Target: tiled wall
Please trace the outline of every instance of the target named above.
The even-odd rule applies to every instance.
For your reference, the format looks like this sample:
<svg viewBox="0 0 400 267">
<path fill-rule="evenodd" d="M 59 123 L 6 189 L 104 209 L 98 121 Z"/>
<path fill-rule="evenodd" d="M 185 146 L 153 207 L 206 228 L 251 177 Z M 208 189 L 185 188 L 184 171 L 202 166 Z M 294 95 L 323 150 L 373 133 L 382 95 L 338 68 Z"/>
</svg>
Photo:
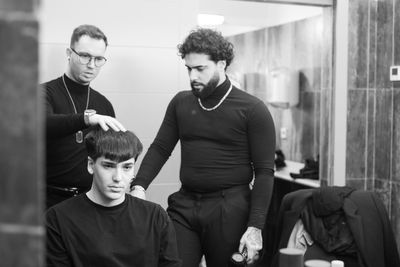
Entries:
<svg viewBox="0 0 400 267">
<path fill-rule="evenodd" d="M 396 236 L 398 244 L 400 244 L 400 161 L 400 83 L 392 83 L 389 79 L 389 69 L 391 65 L 400 65 L 400 0 L 349 0 L 349 25 L 348 90 L 346 170 L 346 185 L 361 189 L 373 190 L 377 192 L 387 208 Z M 322 184 L 326 185 L 332 169 L 332 115 L 333 92 L 332 87 L 332 56 L 333 50 L 331 38 L 333 29 L 327 26 L 332 22 L 332 13 L 326 8 L 322 17 L 324 28 L 321 47 L 315 44 L 315 29 L 309 28 L 302 33 L 300 28 L 292 30 L 295 26 L 290 24 L 236 36 L 232 40 L 239 51 L 243 51 L 237 55 L 236 65 L 230 69 L 231 75 L 244 85 L 244 74 L 249 71 L 254 88 L 249 88 L 252 93 L 263 99 L 265 95 L 264 73 L 268 68 L 277 64 L 286 64 L 299 61 L 306 64 L 302 69 L 305 82 L 301 83 L 300 105 L 292 110 L 277 110 L 271 107 L 277 130 L 283 126 L 291 128 L 289 140 L 284 142 L 278 137 L 278 144 L 290 160 L 301 161 L 319 149 Z M 303 53 L 311 50 L 314 54 L 312 58 L 321 58 L 321 65 L 316 61 L 302 58 Z M 307 25 L 308 21 L 302 21 L 296 26 Z M 297 53 L 293 53 L 293 48 L 299 49 Z M 315 134 L 319 130 L 319 139 Z M 307 40 L 313 43 L 307 45 Z M 319 69 L 321 76 L 317 77 Z"/>
<path fill-rule="evenodd" d="M 359 188 L 371 189 L 378 192 L 388 210 L 397 239 L 398 244 L 400 244 L 400 139 L 400 84 L 390 82 L 389 77 L 389 69 L 391 65 L 400 65 L 400 0 L 382 0 L 378 1 L 352 0 L 350 4 L 349 16 L 350 20 L 349 27 L 349 64 L 348 119 L 346 173 L 346 183 Z"/>
<path fill-rule="evenodd" d="M 105 33 L 109 40 L 109 47 L 106 54 L 108 61 L 91 85 L 110 99 L 116 111 L 117 118 L 129 129 L 134 131 L 144 143 L 144 153 L 155 137 L 164 115 L 168 103 L 178 91 L 189 89 L 188 77 L 183 63 L 178 56 L 176 47 L 196 24 L 196 16 L 198 8 L 197 0 L 137 0 L 133 1 L 127 0 L 112 1 L 102 0 L 88 0 L 82 1 L 76 0 L 64 1 L 42 0 L 41 19 L 40 58 L 40 82 L 58 77 L 65 71 L 66 61 L 65 50 L 69 44 L 70 35 L 75 27 L 81 24 L 93 24 L 99 26 Z M 166 207 L 167 196 L 180 187 L 179 179 L 180 151 L 178 144 L 173 154 L 147 192 L 147 198 Z M 143 155 L 139 159 L 138 168 Z"/>
<path fill-rule="evenodd" d="M 0 130 L 1 134 L 0 145 L 0 168 L 1 172 L 0 185 L 0 266 L 31 267 L 39 267 L 44 266 L 44 230 L 42 224 L 44 196 L 42 191 L 44 168 L 43 149 L 44 145 L 43 122 L 41 114 L 42 106 L 37 88 L 38 74 L 38 42 L 37 1 L 29 0 L 2 0 L 0 4 L 0 56 L 1 60 L 0 69 Z"/>
<path fill-rule="evenodd" d="M 323 15 L 251 32 L 229 37 L 233 44 L 236 52 L 234 62 L 228 70 L 229 74 L 239 82 L 243 89 L 264 100 L 273 116 L 277 133 L 277 148 L 282 149 L 287 159 L 302 162 L 307 158 L 315 158 L 319 155 L 320 133 L 320 105 L 322 82 L 321 77 L 322 71 L 323 21 Z M 299 72 L 299 104 L 293 108 L 287 109 L 276 108 L 266 102 L 266 93 L 268 89 L 266 85 L 267 73 L 272 69 L 286 67 Z M 287 139 L 282 139 L 279 134 L 281 128 L 287 128 Z"/>
</svg>

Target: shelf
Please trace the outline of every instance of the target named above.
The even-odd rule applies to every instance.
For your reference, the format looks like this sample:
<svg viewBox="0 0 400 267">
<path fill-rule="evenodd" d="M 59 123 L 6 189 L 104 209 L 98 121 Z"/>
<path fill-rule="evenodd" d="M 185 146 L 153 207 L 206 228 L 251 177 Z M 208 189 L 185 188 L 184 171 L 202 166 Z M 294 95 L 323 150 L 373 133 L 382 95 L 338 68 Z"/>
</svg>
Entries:
<svg viewBox="0 0 400 267">
<path fill-rule="evenodd" d="M 320 187 L 320 182 L 319 180 L 309 179 L 293 179 L 290 175 L 290 173 L 299 173 L 300 169 L 304 168 L 304 163 L 302 163 L 291 161 L 285 160 L 286 165 L 287 166 L 283 168 L 275 171 L 275 176 L 276 178 L 295 183 L 303 185 L 310 187 L 316 188 Z"/>
</svg>

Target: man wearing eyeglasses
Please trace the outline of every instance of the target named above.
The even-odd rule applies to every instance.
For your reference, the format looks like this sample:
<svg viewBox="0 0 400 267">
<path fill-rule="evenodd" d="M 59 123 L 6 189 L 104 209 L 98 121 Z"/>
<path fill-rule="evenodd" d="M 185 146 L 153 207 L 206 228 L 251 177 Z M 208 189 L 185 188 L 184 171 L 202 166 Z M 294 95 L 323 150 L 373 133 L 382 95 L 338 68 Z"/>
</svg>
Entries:
<svg viewBox="0 0 400 267">
<path fill-rule="evenodd" d="M 93 179 L 86 169 L 87 161 L 87 154 L 82 139 L 92 126 L 99 125 L 105 130 L 125 131 L 124 126 L 115 119 L 115 113 L 112 105 L 109 100 L 90 86 L 90 82 L 96 78 L 102 67 L 106 62 L 105 54 L 108 44 L 107 37 L 100 29 L 92 25 L 81 25 L 74 30 L 71 37 L 70 46 L 66 51 L 68 63 L 66 72 L 60 77 L 43 84 L 46 98 L 46 131 L 47 195 L 46 204 L 47 208 L 67 199 L 89 190 Z"/>
</svg>

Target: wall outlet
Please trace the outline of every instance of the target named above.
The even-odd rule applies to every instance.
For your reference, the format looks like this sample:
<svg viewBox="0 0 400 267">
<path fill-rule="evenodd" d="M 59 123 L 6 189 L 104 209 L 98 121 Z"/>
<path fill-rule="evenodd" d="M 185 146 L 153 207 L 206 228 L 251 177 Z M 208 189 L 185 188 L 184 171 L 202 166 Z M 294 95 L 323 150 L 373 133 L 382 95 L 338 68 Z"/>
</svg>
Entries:
<svg viewBox="0 0 400 267">
<path fill-rule="evenodd" d="M 287 128 L 285 127 L 281 127 L 280 130 L 280 138 L 283 140 L 287 139 Z"/>
<path fill-rule="evenodd" d="M 390 81 L 400 81 L 400 66 L 391 66 L 390 69 Z"/>
</svg>

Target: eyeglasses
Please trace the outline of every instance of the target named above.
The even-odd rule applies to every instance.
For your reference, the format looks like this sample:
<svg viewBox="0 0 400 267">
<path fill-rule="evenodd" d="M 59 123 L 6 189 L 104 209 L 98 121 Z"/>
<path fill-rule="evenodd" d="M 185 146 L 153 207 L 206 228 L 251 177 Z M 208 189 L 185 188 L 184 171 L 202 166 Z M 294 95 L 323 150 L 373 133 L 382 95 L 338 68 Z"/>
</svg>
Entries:
<svg viewBox="0 0 400 267">
<path fill-rule="evenodd" d="M 69 48 L 78 56 L 80 64 L 85 65 L 89 64 L 93 58 L 94 62 L 94 64 L 96 67 L 100 67 L 104 65 L 105 64 L 107 60 L 105 57 L 99 56 L 93 56 L 87 53 L 80 53 L 76 52 L 73 48 Z"/>
</svg>

